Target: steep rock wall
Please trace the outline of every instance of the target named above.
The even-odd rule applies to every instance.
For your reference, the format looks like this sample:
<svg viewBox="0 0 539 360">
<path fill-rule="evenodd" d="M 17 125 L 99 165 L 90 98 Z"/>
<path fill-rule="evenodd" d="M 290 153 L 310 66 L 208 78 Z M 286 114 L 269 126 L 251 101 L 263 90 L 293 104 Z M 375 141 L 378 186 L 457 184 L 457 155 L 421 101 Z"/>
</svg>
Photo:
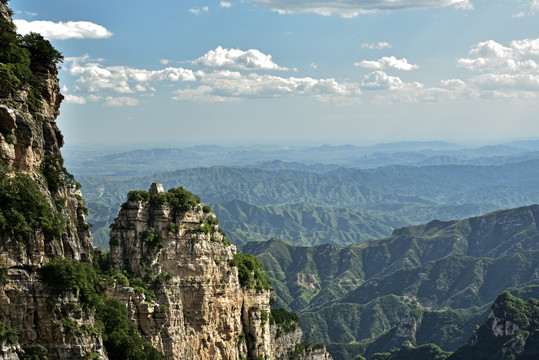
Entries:
<svg viewBox="0 0 539 360">
<path fill-rule="evenodd" d="M 51 159 L 61 168 L 61 156 L 60 149 L 63 145 L 63 138 L 55 122 L 63 96 L 59 92 L 60 88 L 55 63 L 33 63 L 33 80 L 31 84 L 23 83 L 13 92 L 6 88 L 7 83 L 0 83 L 0 159 L 2 183 L 9 184 L 9 178 L 24 177 L 38 190 L 31 196 L 43 198 L 52 214 L 61 220 L 62 231 L 53 235 L 38 227 L 23 231 L 16 231 L 8 227 L 0 227 L 0 267 L 2 274 L 0 278 L 0 320 L 5 326 L 18 332 L 16 343 L 12 344 L 3 339 L 0 354 L 1 359 L 19 359 L 36 352 L 47 351 L 48 359 L 69 359 L 80 358 L 89 353 L 94 353 L 106 360 L 100 337 L 92 333 L 71 333 L 62 319 L 68 318 L 78 327 L 94 328 L 93 312 L 82 309 L 75 294 L 70 293 L 59 295 L 42 282 L 38 269 L 44 264 L 56 256 L 91 260 L 93 255 L 92 239 L 84 214 L 82 197 L 76 183 L 67 178 L 61 171 L 57 174 L 57 185 L 51 187 L 43 173 L 45 159 Z M 2 26 L 12 24 L 10 13 L 5 5 L 0 3 L 0 22 Z M 36 90 L 35 95 L 40 103 L 40 109 L 31 111 L 28 102 L 30 87 Z M 45 350 L 38 346 L 43 345 Z"/>
<path fill-rule="evenodd" d="M 138 324 L 147 340 L 171 358 L 192 359 L 218 359 L 259 358 L 276 359 L 269 322 L 271 292 L 269 290 L 242 288 L 239 281 L 237 267 L 231 265 L 236 253 L 236 246 L 228 244 L 216 225 L 211 225 L 211 231 L 201 231 L 199 227 L 215 218 L 213 213 L 204 213 L 200 205 L 178 216 L 171 207 L 157 201 L 162 188 L 154 183 L 150 192 L 153 196 L 147 201 L 129 201 L 124 204 L 111 231 L 110 261 L 112 270 L 124 270 L 153 284 L 156 294 L 155 301 L 150 304 L 144 304 L 143 299 L 132 294 L 128 295 L 125 288 L 119 286 L 115 296 L 125 301 L 128 296 L 133 320 Z M 146 241 L 150 228 L 160 239 L 157 247 Z M 166 282 L 155 285 L 154 279 L 168 277 Z"/>
</svg>

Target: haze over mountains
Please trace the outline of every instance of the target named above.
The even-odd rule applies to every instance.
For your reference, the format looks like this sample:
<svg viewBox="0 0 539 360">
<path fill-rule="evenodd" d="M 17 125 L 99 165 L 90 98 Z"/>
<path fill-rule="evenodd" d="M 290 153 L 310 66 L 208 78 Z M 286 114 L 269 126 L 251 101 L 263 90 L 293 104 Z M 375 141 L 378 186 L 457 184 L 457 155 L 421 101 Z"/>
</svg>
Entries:
<svg viewBox="0 0 539 360">
<path fill-rule="evenodd" d="M 66 154 L 66 164 L 82 184 L 90 214 L 95 242 L 106 249 L 108 227 L 129 190 L 145 189 L 150 182 L 162 182 L 165 188 L 182 186 L 200 195 L 204 202 L 212 204 L 230 240 L 238 244 L 277 237 L 298 245 L 330 244 L 345 245 L 389 235 L 393 229 L 409 225 L 425 223 L 435 219 L 448 220 L 480 215 L 495 210 L 539 203 L 539 141 L 524 141 L 474 148 L 464 148 L 446 142 L 410 142 L 360 147 L 350 145 L 313 147 L 309 148 L 274 146 L 235 147 L 201 146 L 182 149 L 156 149 L 107 154 L 71 151 Z"/>
<path fill-rule="evenodd" d="M 277 295 L 276 304 L 298 313 L 307 339 L 312 343 L 325 343 L 335 359 L 353 359 L 358 353 L 367 356 L 398 348 L 404 344 L 436 344 L 435 356 L 447 356 L 465 343 L 476 326 L 483 322 L 495 297 L 506 289 L 525 299 L 539 296 L 539 206 L 539 179 L 539 142 L 531 141 L 464 149 L 444 142 L 386 144 L 369 147 L 343 146 L 323 146 L 315 148 L 253 147 L 196 147 L 184 149 L 141 150 L 85 158 L 68 157 L 82 184 L 90 214 L 95 242 L 107 247 L 108 227 L 128 190 L 145 188 L 148 183 L 159 181 L 167 188 L 182 186 L 200 195 L 203 202 L 211 205 L 229 239 L 262 261 Z"/>
</svg>

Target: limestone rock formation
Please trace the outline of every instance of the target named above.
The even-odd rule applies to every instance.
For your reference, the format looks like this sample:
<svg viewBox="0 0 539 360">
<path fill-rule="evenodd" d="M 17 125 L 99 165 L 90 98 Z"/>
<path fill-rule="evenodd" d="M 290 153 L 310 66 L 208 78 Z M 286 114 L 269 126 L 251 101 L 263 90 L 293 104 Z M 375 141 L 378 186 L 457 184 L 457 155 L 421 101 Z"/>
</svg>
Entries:
<svg viewBox="0 0 539 360">
<path fill-rule="evenodd" d="M 60 149 L 63 145 L 63 137 L 55 122 L 62 99 L 52 47 L 53 61 L 34 56 L 16 36 L 9 9 L 0 1 L 0 31 L 7 36 L 0 37 L 0 173 L 0 360 L 37 359 L 121 359 L 106 349 L 111 340 L 106 330 L 108 311 L 124 317 L 131 339 L 135 339 L 144 356 L 131 358 L 161 358 L 160 352 L 170 359 L 286 359 L 292 352 L 297 359 L 329 359 L 324 347 L 299 347 L 302 330 L 283 332 L 279 324 L 272 324 L 270 305 L 272 294 L 267 280 L 256 258 L 238 254 L 219 229 L 215 215 L 191 194 L 181 189 L 172 196 L 156 183 L 148 192 L 133 192 L 122 208 L 111 232 L 111 250 L 109 256 L 93 248 L 92 239 L 85 217 L 85 206 L 77 183 L 64 167 Z M 6 54 L 11 49 L 17 50 L 19 55 Z M 51 46 L 45 39 L 37 37 L 46 46 Z M 108 260 L 108 271 L 101 269 Z M 127 317 L 121 313 L 127 308 Z"/>
<path fill-rule="evenodd" d="M 18 359 L 36 352 L 45 351 L 39 346 L 46 345 L 47 356 L 51 359 L 67 359 L 80 358 L 92 352 L 105 359 L 101 339 L 94 334 L 73 334 L 68 332 L 62 322 L 61 316 L 67 316 L 79 325 L 93 326 L 93 313 L 79 307 L 77 295 L 68 293 L 58 296 L 41 281 L 38 269 L 55 256 L 78 259 L 91 259 L 93 255 L 92 238 L 84 216 L 83 200 L 75 182 L 63 171 L 60 150 L 63 144 L 63 138 L 55 122 L 62 98 L 55 64 L 33 62 L 33 80 L 29 83 L 22 83 L 14 89 L 7 89 L 7 82 L 2 81 L 0 89 L 0 174 L 3 186 L 15 184 L 19 181 L 26 186 L 19 189 L 2 188 L 2 193 L 19 196 L 13 200 L 25 204 L 39 203 L 36 209 L 29 208 L 2 214 L 6 226 L 0 227 L 0 319 L 2 326 L 17 335 L 10 340 L 2 339 L 0 359 Z M 35 212 L 38 216 L 45 217 L 44 209 L 57 221 L 54 232 L 46 222 L 52 219 L 25 219 L 29 228 L 14 228 L 13 216 L 25 217 L 27 212 Z M 0 2 L 0 22 L 3 31 L 9 32 L 12 23 L 9 10 Z M 28 101 L 30 90 L 39 103 L 39 109 L 30 109 Z M 60 316 L 55 312 L 55 307 L 65 308 L 69 304 L 73 305 Z M 0 75 L 5 75 L 9 64 L 0 64 Z M 3 205 L 7 206 L 6 198 L 2 198 Z M 24 194 L 17 190 L 25 190 Z"/>
<path fill-rule="evenodd" d="M 270 305 L 272 294 L 270 290 L 255 282 L 250 286 L 241 283 L 237 266 L 234 266 L 236 247 L 227 242 L 225 235 L 220 231 L 214 214 L 195 202 L 189 203 L 186 208 L 171 205 L 170 194 L 164 192 L 160 184 L 152 184 L 149 192 L 131 192 L 123 206 L 111 230 L 110 255 L 110 266 L 112 271 L 122 271 L 144 280 L 155 292 L 155 298 L 150 300 L 119 284 L 112 295 L 121 301 L 128 303 L 132 320 L 138 325 L 146 339 L 171 359 L 276 359 L 285 358 L 301 340 L 301 330 L 282 335 L 276 324 L 270 325 Z M 309 357 L 324 359 L 327 354 L 324 349 L 320 349 L 318 357 Z"/>
</svg>

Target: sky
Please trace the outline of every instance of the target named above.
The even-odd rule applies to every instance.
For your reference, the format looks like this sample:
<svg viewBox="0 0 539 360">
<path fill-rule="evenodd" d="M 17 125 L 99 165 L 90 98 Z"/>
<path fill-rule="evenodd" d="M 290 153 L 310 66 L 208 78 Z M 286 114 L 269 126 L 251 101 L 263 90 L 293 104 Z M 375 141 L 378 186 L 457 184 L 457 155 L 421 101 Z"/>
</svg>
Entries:
<svg viewBox="0 0 539 360">
<path fill-rule="evenodd" d="M 510 140 L 539 138 L 539 0 L 242 0 L 220 1 L 190 0 L 91 0 L 11 0 L 8 4 L 14 11 L 14 18 L 19 33 L 38 32 L 48 39 L 64 56 L 59 75 L 64 100 L 57 121 L 68 145 L 103 144 L 179 147 L 203 144 L 234 145 L 268 144 L 370 144 L 395 141 L 439 140 L 483 144 Z"/>
</svg>

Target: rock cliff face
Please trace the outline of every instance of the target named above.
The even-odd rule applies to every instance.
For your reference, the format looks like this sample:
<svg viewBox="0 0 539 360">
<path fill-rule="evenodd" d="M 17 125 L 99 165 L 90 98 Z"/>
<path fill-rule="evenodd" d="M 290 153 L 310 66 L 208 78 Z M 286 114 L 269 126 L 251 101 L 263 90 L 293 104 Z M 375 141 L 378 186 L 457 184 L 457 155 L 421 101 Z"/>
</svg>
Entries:
<svg viewBox="0 0 539 360">
<path fill-rule="evenodd" d="M 93 252 L 92 240 L 88 225 L 84 219 L 83 201 L 75 182 L 68 179 L 62 170 L 60 149 L 63 144 L 63 138 L 55 123 L 62 97 L 60 93 L 56 67 L 51 63 L 33 63 L 33 81 L 29 84 L 23 83 L 11 92 L 4 81 L 0 84 L 0 160 L 2 185 L 11 186 L 9 179 L 20 180 L 26 185 L 24 194 L 16 189 L 11 194 L 9 188 L 1 187 L 2 195 L 19 196 L 14 201 L 30 204 L 34 201 L 42 201 L 41 207 L 24 209 L 18 212 L 1 213 L 5 222 L 0 228 L 0 267 L 2 274 L 0 278 L 0 322 L 12 332 L 18 332 L 18 336 L 9 341 L 2 339 L 0 359 L 18 359 L 28 355 L 45 351 L 40 346 L 45 344 L 49 358 L 64 359 L 80 358 L 89 352 L 94 352 L 105 358 L 100 337 L 91 334 L 73 335 L 66 331 L 51 304 L 61 306 L 77 302 L 77 297 L 72 294 L 55 295 L 41 280 L 38 269 L 55 256 L 78 259 L 91 259 Z M 24 211 L 36 211 L 40 217 L 45 208 L 58 221 L 56 231 L 51 231 L 26 219 L 29 227 L 22 230 L 13 228 L 13 215 L 25 217 Z M 93 326 L 93 314 L 77 306 L 72 306 L 69 316 L 77 323 Z M 11 24 L 10 11 L 0 3 L 0 22 L 3 28 Z M 40 103 L 39 109 L 31 111 L 28 105 L 28 96 L 31 88 L 35 90 L 33 94 Z M 48 178 L 43 173 L 56 177 L 53 186 Z M 6 64 L 0 63 L 2 75 L 6 74 Z M 6 199 L 2 198 L 2 205 L 6 207 Z M 60 172 L 50 171 L 60 167 Z M 36 190 L 33 194 L 30 189 Z"/>
<path fill-rule="evenodd" d="M 329 359 L 324 348 L 299 347 L 302 330 L 284 331 L 273 320 L 270 308 L 272 294 L 266 278 L 254 257 L 240 256 L 219 229 L 215 215 L 191 200 L 187 209 L 182 201 L 187 192 L 181 190 L 172 198 L 156 183 L 149 192 L 134 192 L 143 198 L 131 199 L 124 204 L 111 233 L 111 253 L 105 256 L 94 249 L 85 214 L 84 202 L 78 185 L 64 167 L 60 149 L 63 145 L 63 138 L 55 122 L 62 99 L 55 61 L 30 60 L 30 51 L 17 39 L 8 8 L 0 2 L 0 29 L 4 35 L 0 40 L 0 194 L 0 360 L 35 359 L 120 359 L 117 354 L 107 353 L 106 319 L 102 316 L 116 304 L 125 305 L 128 316 L 146 341 L 170 359 L 287 359 L 291 353 L 296 359 Z M 146 357 L 129 357 L 135 359 L 154 359 L 157 352 L 146 352 L 148 345 L 139 343 Z M 18 51 L 18 63 L 11 62 L 10 48 Z M 57 271 L 65 277 L 62 281 L 53 277 L 46 271 Z M 81 282 L 89 272 L 95 275 L 90 284 Z M 99 260 L 102 268 L 108 261 L 108 270 L 103 272 L 98 265 Z M 18 71 L 25 67 L 32 75 Z"/>
<path fill-rule="evenodd" d="M 537 316 L 539 312 L 539 300 L 532 298 L 526 302 L 513 296 L 508 291 L 499 295 L 491 307 L 488 317 L 483 324 L 476 329 L 466 344 L 455 351 L 447 360 L 488 359 L 535 359 L 539 357 L 539 320 Z"/>
<path fill-rule="evenodd" d="M 146 339 L 171 359 L 274 359 L 285 358 L 301 340 L 301 330 L 277 337 L 277 325 L 270 326 L 270 314 L 271 290 L 257 286 L 242 286 L 235 261 L 236 247 L 227 242 L 226 238 L 219 230 L 214 214 L 197 204 L 189 205 L 189 210 L 179 211 L 167 203 L 165 194 L 160 184 L 152 184 L 149 193 L 141 199 L 134 196 L 124 204 L 111 230 L 110 255 L 110 266 L 112 271 L 124 271 L 143 280 L 155 290 L 155 298 L 151 301 L 125 287 L 117 286 L 112 296 L 128 304 L 132 320 L 138 325 Z M 324 349 L 321 356 L 327 356 Z"/>
</svg>

